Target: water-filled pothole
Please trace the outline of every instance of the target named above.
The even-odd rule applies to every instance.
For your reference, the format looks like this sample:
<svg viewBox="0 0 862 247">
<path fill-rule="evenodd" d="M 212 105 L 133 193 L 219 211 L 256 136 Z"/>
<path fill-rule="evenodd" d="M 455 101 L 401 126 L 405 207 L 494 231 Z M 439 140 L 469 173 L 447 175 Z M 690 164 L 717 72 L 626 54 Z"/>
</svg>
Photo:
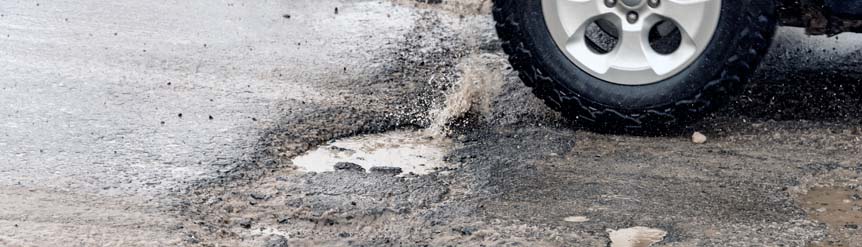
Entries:
<svg viewBox="0 0 862 247">
<path fill-rule="evenodd" d="M 334 171 L 336 164 L 343 162 L 356 164 L 369 171 L 376 167 L 391 171 L 391 168 L 401 168 L 401 175 L 411 173 L 419 175 L 427 174 L 447 165 L 443 158 L 454 145 L 450 139 L 437 137 L 422 130 L 398 130 L 379 134 L 375 134 L 352 137 L 333 141 L 295 158 L 291 161 L 302 171 L 309 172 L 321 172 Z"/>
<path fill-rule="evenodd" d="M 799 200 L 803 208 L 807 213 L 809 217 L 828 226 L 829 234 L 823 241 L 813 243 L 809 246 L 858 246 L 853 243 L 862 243 L 862 238 L 859 234 L 862 223 L 862 191 L 855 186 L 834 186 L 830 187 L 815 187 L 811 188 L 804 194 L 799 196 Z"/>
</svg>

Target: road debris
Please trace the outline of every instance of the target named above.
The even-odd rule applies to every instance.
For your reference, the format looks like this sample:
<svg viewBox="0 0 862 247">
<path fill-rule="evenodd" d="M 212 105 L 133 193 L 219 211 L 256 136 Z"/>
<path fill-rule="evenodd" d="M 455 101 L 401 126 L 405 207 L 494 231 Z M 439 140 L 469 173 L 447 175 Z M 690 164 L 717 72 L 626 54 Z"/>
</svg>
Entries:
<svg viewBox="0 0 862 247">
<path fill-rule="evenodd" d="M 572 216 L 564 218 L 564 221 L 569 222 L 577 223 L 581 223 L 586 222 L 590 220 L 588 217 L 582 216 Z"/>
<path fill-rule="evenodd" d="M 692 142 L 696 144 L 703 144 L 707 142 L 707 136 L 703 134 L 700 132 L 694 132 L 692 136 Z"/>
<path fill-rule="evenodd" d="M 637 227 L 615 230 L 609 229 L 608 231 L 611 242 L 610 247 L 648 247 L 663 240 L 668 233 L 662 230 L 638 226 Z"/>
</svg>

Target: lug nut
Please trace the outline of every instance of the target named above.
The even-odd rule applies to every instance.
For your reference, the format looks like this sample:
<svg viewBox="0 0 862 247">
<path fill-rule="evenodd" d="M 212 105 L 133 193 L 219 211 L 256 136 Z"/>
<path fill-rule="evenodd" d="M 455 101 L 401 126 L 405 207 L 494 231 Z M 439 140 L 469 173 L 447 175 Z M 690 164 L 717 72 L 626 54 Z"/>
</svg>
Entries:
<svg viewBox="0 0 862 247">
<path fill-rule="evenodd" d="M 629 23 L 633 24 L 637 22 L 639 17 L 637 13 L 635 12 L 629 12 L 626 16 Z"/>
<path fill-rule="evenodd" d="M 616 0 L 604 0 L 605 5 L 610 8 L 611 8 L 615 6 L 617 2 Z"/>
<path fill-rule="evenodd" d="M 657 8 L 660 4 L 660 0 L 648 0 L 648 5 L 653 8 Z"/>
</svg>

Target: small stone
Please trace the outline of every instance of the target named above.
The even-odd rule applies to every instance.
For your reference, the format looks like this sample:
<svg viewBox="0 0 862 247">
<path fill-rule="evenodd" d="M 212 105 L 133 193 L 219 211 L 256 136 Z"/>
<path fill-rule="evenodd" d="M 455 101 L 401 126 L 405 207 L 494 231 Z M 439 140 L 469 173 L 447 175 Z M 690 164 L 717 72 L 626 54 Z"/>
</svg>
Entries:
<svg viewBox="0 0 862 247">
<path fill-rule="evenodd" d="M 346 232 L 342 232 L 337 235 L 342 238 L 346 238 L 351 237 L 351 234 Z"/>
<path fill-rule="evenodd" d="M 252 220 L 250 219 L 243 219 L 237 222 L 240 227 L 248 229 L 251 228 L 252 224 Z"/>
<path fill-rule="evenodd" d="M 286 237 L 279 235 L 275 235 L 273 234 L 268 237 L 264 245 L 264 247 L 288 247 L 289 245 L 288 240 Z"/>
<path fill-rule="evenodd" d="M 850 200 L 851 199 L 855 201 L 862 200 L 862 196 L 861 196 L 858 194 L 854 194 L 850 196 Z"/>
<path fill-rule="evenodd" d="M 277 220 L 278 225 L 279 224 L 288 224 L 290 221 L 291 220 L 287 217 L 283 217 Z"/>
<path fill-rule="evenodd" d="M 586 222 L 590 220 L 588 217 L 582 216 L 570 216 L 572 217 L 568 217 L 564 218 L 564 221 L 568 222 L 579 223 Z"/>
<path fill-rule="evenodd" d="M 185 236 L 184 239 L 187 243 L 193 244 L 197 244 L 201 242 L 200 241 L 196 236 L 192 234 L 189 234 Z"/>
<path fill-rule="evenodd" d="M 846 224 L 844 227 L 848 229 L 852 229 L 855 230 L 859 229 L 859 226 L 856 224 Z"/>
<path fill-rule="evenodd" d="M 402 173 L 403 172 L 402 168 L 398 167 L 373 167 L 369 170 L 373 173 L 386 175 L 390 175 L 394 176 Z"/>
<path fill-rule="evenodd" d="M 477 229 L 473 227 L 465 227 L 461 229 L 460 232 L 462 235 L 467 236 L 472 235 L 475 231 L 476 233 Z"/>
<path fill-rule="evenodd" d="M 330 150 L 337 152 L 354 152 L 353 150 L 345 148 L 335 146 L 331 146 L 333 147 L 330 147 Z"/>
<path fill-rule="evenodd" d="M 357 164 L 349 162 L 339 162 L 334 165 L 334 169 L 337 171 L 348 171 L 361 172 L 365 172 L 365 169 L 361 166 Z"/>
<path fill-rule="evenodd" d="M 827 211 L 827 209 L 822 207 L 820 208 L 815 209 L 816 212 L 822 213 Z"/>
<path fill-rule="evenodd" d="M 707 136 L 699 132 L 694 132 L 692 136 L 692 142 L 696 144 L 703 144 L 707 142 Z"/>
<path fill-rule="evenodd" d="M 264 194 L 256 193 L 252 193 L 251 192 L 250 197 L 256 200 L 264 200 L 269 198 L 269 196 Z"/>
</svg>

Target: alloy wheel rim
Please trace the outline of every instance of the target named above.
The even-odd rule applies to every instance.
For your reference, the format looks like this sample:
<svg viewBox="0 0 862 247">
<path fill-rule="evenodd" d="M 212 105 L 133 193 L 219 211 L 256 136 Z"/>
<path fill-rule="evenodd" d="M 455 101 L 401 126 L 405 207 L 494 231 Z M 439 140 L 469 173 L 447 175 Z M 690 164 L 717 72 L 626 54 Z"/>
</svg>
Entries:
<svg viewBox="0 0 862 247">
<path fill-rule="evenodd" d="M 542 0 L 543 14 L 550 33 L 558 47 L 578 67 L 595 77 L 612 83 L 624 85 L 645 85 L 655 83 L 674 76 L 693 63 L 703 52 L 710 43 L 718 24 L 721 7 L 721 0 Z M 611 48 L 605 50 L 597 49 L 588 34 L 592 34 L 591 24 L 600 23 L 601 30 L 616 36 Z M 676 39 L 673 43 L 679 45 L 669 52 L 657 50 L 652 34 L 660 33 L 679 34 L 670 38 L 660 37 L 666 39 Z M 668 23 L 673 24 L 676 32 L 660 32 L 658 28 L 666 29 Z M 605 30 L 613 27 L 617 30 Z"/>
</svg>

